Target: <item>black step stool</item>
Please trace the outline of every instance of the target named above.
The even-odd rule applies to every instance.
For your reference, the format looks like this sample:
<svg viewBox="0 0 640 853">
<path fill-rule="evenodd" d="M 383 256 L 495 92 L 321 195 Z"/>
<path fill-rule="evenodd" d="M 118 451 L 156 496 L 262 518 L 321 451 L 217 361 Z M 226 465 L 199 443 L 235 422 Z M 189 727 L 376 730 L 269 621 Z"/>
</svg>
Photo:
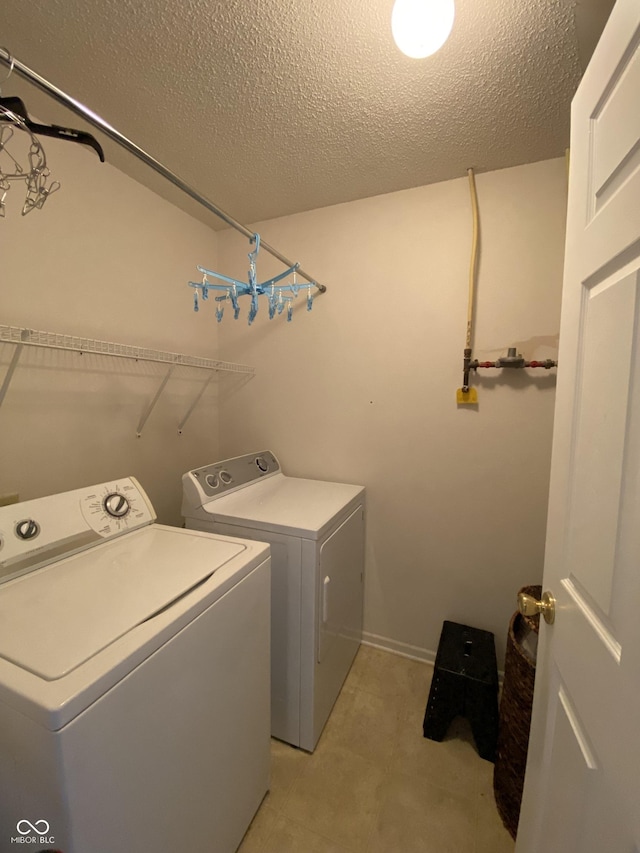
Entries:
<svg viewBox="0 0 640 853">
<path fill-rule="evenodd" d="M 479 755 L 484 759 L 495 762 L 498 727 L 498 677 L 494 635 L 490 632 L 449 621 L 444 621 L 438 648 L 433 677 L 423 723 L 423 736 L 436 741 L 442 741 L 453 719 L 460 714 L 469 720 Z"/>
</svg>

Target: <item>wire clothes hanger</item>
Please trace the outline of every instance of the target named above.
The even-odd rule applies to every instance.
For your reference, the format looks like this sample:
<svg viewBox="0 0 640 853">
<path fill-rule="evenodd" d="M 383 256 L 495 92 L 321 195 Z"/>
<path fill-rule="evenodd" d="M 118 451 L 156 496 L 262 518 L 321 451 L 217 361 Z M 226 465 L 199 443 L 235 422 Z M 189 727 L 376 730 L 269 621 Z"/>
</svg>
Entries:
<svg viewBox="0 0 640 853">
<path fill-rule="evenodd" d="M 244 282 L 200 266 L 196 267 L 203 275 L 202 282 L 189 282 L 189 286 L 194 288 L 194 311 L 199 311 L 199 299 L 208 300 L 209 290 L 222 291 L 222 295 L 215 296 L 217 322 L 222 321 L 225 304 L 230 301 L 234 314 L 234 319 L 238 319 L 240 313 L 239 296 L 250 296 L 250 306 L 248 316 L 248 325 L 252 324 L 258 312 L 259 306 L 259 296 L 266 295 L 269 308 L 269 319 L 273 319 L 276 314 L 281 314 L 286 306 L 287 312 L 287 321 L 291 322 L 293 314 L 293 302 L 301 290 L 307 290 L 307 311 L 312 309 L 314 295 L 311 288 L 319 288 L 315 282 L 300 284 L 296 282 L 296 272 L 300 266 L 297 262 L 283 272 L 261 283 L 257 282 L 256 261 L 260 248 L 260 235 L 256 232 L 250 239 L 250 245 L 255 244 L 255 248 L 248 253 L 249 261 L 248 281 Z M 277 283 L 292 275 L 292 281 L 284 284 Z M 209 276 L 226 283 L 222 284 L 209 281 Z"/>
<path fill-rule="evenodd" d="M 50 172 L 47 166 L 46 155 L 39 141 L 19 117 L 0 105 L 0 217 L 5 217 L 6 197 L 13 182 L 20 181 L 26 185 L 26 195 L 21 215 L 25 215 L 34 209 L 41 209 L 47 198 L 61 186 L 57 181 L 49 183 Z M 25 132 L 29 138 L 29 147 L 27 155 L 28 167 L 21 164 L 8 147 L 14 138 L 14 127 Z"/>
<path fill-rule="evenodd" d="M 99 143 L 90 133 L 53 124 L 46 125 L 35 122 L 30 118 L 24 103 L 18 96 L 1 97 L 0 91 L 0 107 L 5 108 L 0 115 L 0 121 L 11 121 L 15 122 L 14 116 L 22 120 L 21 129 L 27 128 L 32 134 L 57 138 L 63 140 L 87 145 L 94 149 L 103 163 L 105 161 L 103 149 Z M 3 83 L 11 77 L 14 67 L 15 61 L 7 49 L 2 46 L 1 50 L 6 54 L 9 64 L 9 69 Z"/>
<path fill-rule="evenodd" d="M 96 151 L 104 163 L 104 154 L 100 145 L 94 137 L 89 133 L 55 125 L 45 125 L 32 121 L 28 114 L 23 101 L 17 97 L 1 97 L 0 91 L 0 217 L 5 217 L 6 197 L 13 182 L 22 181 L 26 186 L 26 196 L 21 215 L 25 215 L 34 209 L 41 209 L 48 197 L 60 187 L 59 181 L 49 182 L 50 175 L 44 150 L 38 137 L 47 136 L 88 145 Z M 2 83 L 9 79 L 13 71 L 14 61 L 6 49 L 1 48 L 7 55 L 10 69 Z M 24 150 L 23 133 L 28 136 L 28 150 L 25 156 L 20 149 Z M 16 134 L 16 129 L 22 133 Z"/>
<path fill-rule="evenodd" d="M 40 124 L 30 119 L 23 101 L 18 97 L 13 96 L 9 97 L 0 97 L 0 105 L 22 119 L 25 126 L 33 135 L 46 136 L 89 146 L 95 150 L 101 161 L 105 161 L 104 153 L 100 144 L 90 133 L 53 124 L 49 125 Z"/>
</svg>

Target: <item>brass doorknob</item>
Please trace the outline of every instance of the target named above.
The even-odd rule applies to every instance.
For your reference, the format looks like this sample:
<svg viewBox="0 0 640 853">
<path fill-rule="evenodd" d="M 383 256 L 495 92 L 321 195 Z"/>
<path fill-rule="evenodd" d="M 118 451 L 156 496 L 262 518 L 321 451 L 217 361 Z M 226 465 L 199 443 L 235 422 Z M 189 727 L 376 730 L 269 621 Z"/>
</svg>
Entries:
<svg viewBox="0 0 640 853">
<path fill-rule="evenodd" d="M 543 593 L 541 601 L 532 596 L 522 592 L 518 594 L 518 608 L 520 613 L 525 616 L 533 616 L 541 613 L 548 624 L 553 624 L 555 617 L 555 598 L 547 591 Z"/>
</svg>

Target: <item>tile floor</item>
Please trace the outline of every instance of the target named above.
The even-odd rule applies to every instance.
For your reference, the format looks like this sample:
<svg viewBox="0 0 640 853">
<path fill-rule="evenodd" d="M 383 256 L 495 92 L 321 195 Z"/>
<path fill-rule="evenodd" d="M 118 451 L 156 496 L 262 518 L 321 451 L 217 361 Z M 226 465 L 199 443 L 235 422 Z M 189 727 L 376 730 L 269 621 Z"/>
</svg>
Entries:
<svg viewBox="0 0 640 853">
<path fill-rule="evenodd" d="M 514 845 L 495 808 L 492 785 L 493 764 L 478 757 L 467 722 L 458 717 L 442 744 L 422 738 L 422 723 L 432 672 L 431 666 L 362 645 L 313 756 L 277 741 L 272 741 L 272 786 L 237 853 L 455 853 L 513 853 Z"/>
</svg>

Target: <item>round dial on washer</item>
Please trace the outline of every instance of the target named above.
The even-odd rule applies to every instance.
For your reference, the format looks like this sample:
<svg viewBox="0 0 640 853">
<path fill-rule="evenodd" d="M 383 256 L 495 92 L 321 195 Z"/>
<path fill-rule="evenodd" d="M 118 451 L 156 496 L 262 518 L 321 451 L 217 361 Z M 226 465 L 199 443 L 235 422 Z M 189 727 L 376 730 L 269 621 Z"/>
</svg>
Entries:
<svg viewBox="0 0 640 853">
<path fill-rule="evenodd" d="M 115 518 L 122 518 L 127 515 L 130 510 L 130 504 L 127 498 L 116 492 L 109 494 L 104 500 L 103 505 L 107 514 Z"/>
<path fill-rule="evenodd" d="M 255 462 L 259 470 L 265 474 L 268 470 L 269 466 L 267 461 L 262 455 L 256 458 Z"/>
<path fill-rule="evenodd" d="M 15 531 L 17 537 L 22 540 L 29 540 L 35 538 L 40 531 L 40 528 L 36 521 L 32 519 L 24 519 L 16 524 Z"/>
<path fill-rule="evenodd" d="M 217 473 L 211 473 L 206 476 L 205 480 L 208 485 L 212 488 L 217 488 L 219 485 L 219 481 Z"/>
<path fill-rule="evenodd" d="M 220 473 L 220 480 L 226 485 L 230 484 L 233 480 L 233 478 L 231 474 L 227 471 L 223 469 Z"/>
</svg>

